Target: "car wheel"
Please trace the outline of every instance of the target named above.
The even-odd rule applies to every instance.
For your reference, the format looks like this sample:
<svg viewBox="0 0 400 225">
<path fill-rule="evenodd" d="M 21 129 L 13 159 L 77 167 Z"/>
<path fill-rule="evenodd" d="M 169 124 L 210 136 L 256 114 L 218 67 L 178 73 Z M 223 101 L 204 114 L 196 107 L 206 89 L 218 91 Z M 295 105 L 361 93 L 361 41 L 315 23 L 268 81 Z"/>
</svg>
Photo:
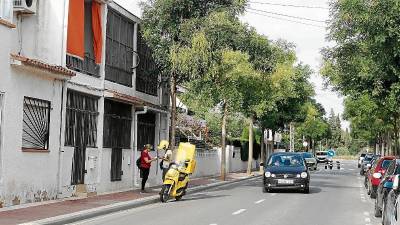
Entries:
<svg viewBox="0 0 400 225">
<path fill-rule="evenodd" d="M 371 189 L 370 198 L 373 199 L 375 199 L 377 196 L 376 190 L 375 192 L 371 187 Z"/>
<path fill-rule="evenodd" d="M 267 193 L 268 191 L 269 190 L 265 187 L 263 187 L 262 190 L 263 193 Z"/>
<path fill-rule="evenodd" d="M 307 187 L 303 190 L 304 194 L 309 194 L 310 190 L 309 186 L 305 186 Z"/>
<path fill-rule="evenodd" d="M 379 208 L 378 203 L 378 198 L 375 199 L 374 212 L 374 216 L 376 217 L 380 217 L 382 216 L 382 212 Z"/>
</svg>

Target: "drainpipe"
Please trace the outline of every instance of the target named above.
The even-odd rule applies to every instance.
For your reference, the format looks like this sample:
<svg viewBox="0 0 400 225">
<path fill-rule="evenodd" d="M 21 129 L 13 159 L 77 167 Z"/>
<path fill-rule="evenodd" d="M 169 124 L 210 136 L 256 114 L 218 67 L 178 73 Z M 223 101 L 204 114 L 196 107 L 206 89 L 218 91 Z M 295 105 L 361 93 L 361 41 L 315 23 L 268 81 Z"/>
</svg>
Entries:
<svg viewBox="0 0 400 225">
<path fill-rule="evenodd" d="M 62 194 L 61 187 L 61 163 L 62 153 L 64 152 L 62 148 L 62 136 L 63 118 L 64 94 L 66 86 L 66 81 L 64 80 L 62 80 L 61 100 L 60 107 L 60 118 L 59 137 L 59 146 L 58 157 L 58 161 L 57 165 L 58 165 L 57 175 L 56 180 L 57 178 L 57 195 L 60 194 Z"/>
<path fill-rule="evenodd" d="M 133 162 L 130 164 L 134 164 L 133 167 L 133 178 L 134 176 L 133 183 L 133 188 L 136 186 L 138 186 L 138 177 L 136 176 L 138 168 L 137 168 L 136 164 L 136 160 L 138 155 L 137 136 L 137 115 L 144 114 L 146 114 L 148 110 L 148 106 L 144 106 L 143 110 L 134 112 L 134 135 L 133 158 Z"/>
</svg>

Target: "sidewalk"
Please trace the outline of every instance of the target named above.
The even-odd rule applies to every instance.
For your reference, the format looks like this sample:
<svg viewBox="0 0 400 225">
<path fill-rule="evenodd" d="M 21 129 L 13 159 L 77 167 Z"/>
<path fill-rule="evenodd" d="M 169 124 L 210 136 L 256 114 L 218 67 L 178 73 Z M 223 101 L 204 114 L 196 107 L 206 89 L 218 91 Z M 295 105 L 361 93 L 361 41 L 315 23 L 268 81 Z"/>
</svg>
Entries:
<svg viewBox="0 0 400 225">
<path fill-rule="evenodd" d="M 0 210 L 0 225 L 11 225 L 29 222 L 67 214 L 75 213 L 81 211 L 94 209 L 99 207 L 110 206 L 114 204 L 128 202 L 135 200 L 144 199 L 157 196 L 160 189 L 160 187 L 146 189 L 151 192 L 144 194 L 142 194 L 137 190 L 115 193 L 79 199 L 66 199 L 54 201 L 48 203 L 44 202 L 39 204 L 33 204 L 30 206 L 22 205 L 18 208 L 10 207 L 10 211 L 6 208 Z M 247 178 L 246 173 L 232 173 L 227 176 L 227 181 L 221 182 L 217 177 L 199 178 L 192 179 L 189 185 L 189 189 L 192 188 L 212 185 L 221 183 L 222 184 L 241 180 Z"/>
</svg>

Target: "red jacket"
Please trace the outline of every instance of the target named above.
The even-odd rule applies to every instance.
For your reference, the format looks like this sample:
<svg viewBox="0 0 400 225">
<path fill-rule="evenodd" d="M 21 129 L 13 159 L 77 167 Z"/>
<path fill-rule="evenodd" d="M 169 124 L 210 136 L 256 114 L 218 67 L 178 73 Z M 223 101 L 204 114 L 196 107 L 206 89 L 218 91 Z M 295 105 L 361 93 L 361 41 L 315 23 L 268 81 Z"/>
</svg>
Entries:
<svg viewBox="0 0 400 225">
<path fill-rule="evenodd" d="M 144 151 L 142 151 L 141 154 L 141 168 L 147 169 L 151 167 L 151 163 L 149 162 L 150 163 L 145 163 L 147 162 L 143 159 L 146 158 L 149 160 L 151 160 L 151 157 L 149 153 Z"/>
</svg>

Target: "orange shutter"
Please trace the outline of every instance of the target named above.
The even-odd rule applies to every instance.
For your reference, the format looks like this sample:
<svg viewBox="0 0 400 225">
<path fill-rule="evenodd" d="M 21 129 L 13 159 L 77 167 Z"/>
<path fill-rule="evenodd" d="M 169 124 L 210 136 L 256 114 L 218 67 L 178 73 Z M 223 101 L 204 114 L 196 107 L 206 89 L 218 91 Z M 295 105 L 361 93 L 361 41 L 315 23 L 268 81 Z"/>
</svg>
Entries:
<svg viewBox="0 0 400 225">
<path fill-rule="evenodd" d="M 74 56 L 84 59 L 84 54 L 85 50 L 84 43 L 84 0 L 70 0 L 69 4 L 69 8 L 67 36 L 67 53 Z"/>
<path fill-rule="evenodd" d="M 101 8 L 101 4 L 93 0 L 92 5 L 92 20 L 93 40 L 93 46 L 96 64 L 100 64 L 101 63 L 102 55 L 102 27 Z"/>
</svg>

